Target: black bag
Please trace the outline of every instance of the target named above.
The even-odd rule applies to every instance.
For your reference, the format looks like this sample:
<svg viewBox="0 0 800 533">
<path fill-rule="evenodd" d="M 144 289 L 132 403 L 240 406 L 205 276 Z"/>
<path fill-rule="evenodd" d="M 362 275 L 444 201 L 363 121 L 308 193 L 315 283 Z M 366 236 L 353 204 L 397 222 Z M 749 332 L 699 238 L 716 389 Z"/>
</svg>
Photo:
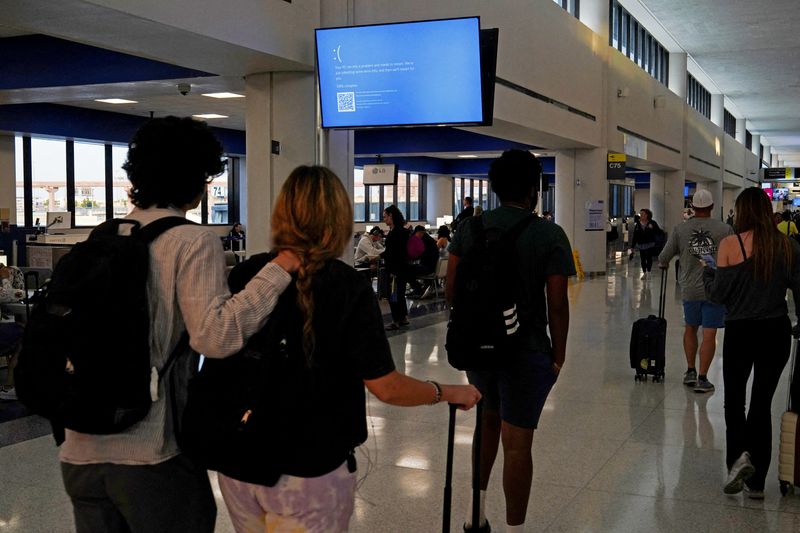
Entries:
<svg viewBox="0 0 800 533">
<path fill-rule="evenodd" d="M 296 308 L 296 292 L 290 287 L 280 298 L 266 326 L 252 337 L 242 351 L 225 359 L 205 359 L 200 372 L 189 381 L 188 401 L 183 413 L 178 440 L 181 451 L 207 469 L 214 470 L 241 481 L 273 487 L 282 473 L 281 457 L 291 438 L 303 430 L 293 428 L 305 424 L 306 420 L 291 420 L 289 415 L 268 404 L 268 395 L 296 404 L 306 402 L 309 374 L 304 372 L 305 356 L 301 353 L 302 337 L 302 316 Z"/>
<path fill-rule="evenodd" d="M 15 377 L 16 388 L 20 399 L 30 410 L 51 420 L 57 443 L 63 442 L 63 427 L 89 434 L 111 434 L 121 432 L 146 416 L 153 401 L 151 387 L 157 391 L 158 381 L 189 341 L 186 334 L 160 372 L 150 366 L 147 278 L 149 269 L 149 244 L 163 232 L 175 226 L 193 223 L 181 217 L 165 217 L 141 228 L 138 221 L 123 219 L 108 220 L 93 230 L 86 241 L 77 244 L 59 262 L 49 283 L 44 286 L 27 324 Z M 119 227 L 124 224 L 132 225 L 130 236 L 119 235 Z"/>
<path fill-rule="evenodd" d="M 483 217 L 473 217 L 464 223 L 470 224 L 474 244 L 460 259 L 457 266 L 453 306 L 450 311 L 445 345 L 449 363 L 458 370 L 486 370 L 498 368 L 515 345 L 520 326 L 517 315 L 516 296 L 522 285 L 516 248 L 518 238 L 534 219 L 534 215 L 529 215 L 504 232 L 497 228 L 484 228 Z"/>
<path fill-rule="evenodd" d="M 661 270 L 661 277 L 658 316 L 652 315 L 636 320 L 633 325 L 630 343 L 630 365 L 636 372 L 635 377 L 636 381 L 647 381 L 647 376 L 652 374 L 654 383 L 663 381 L 665 373 L 665 349 L 667 322 L 664 317 L 666 287 L 668 278 L 665 270 Z"/>
</svg>

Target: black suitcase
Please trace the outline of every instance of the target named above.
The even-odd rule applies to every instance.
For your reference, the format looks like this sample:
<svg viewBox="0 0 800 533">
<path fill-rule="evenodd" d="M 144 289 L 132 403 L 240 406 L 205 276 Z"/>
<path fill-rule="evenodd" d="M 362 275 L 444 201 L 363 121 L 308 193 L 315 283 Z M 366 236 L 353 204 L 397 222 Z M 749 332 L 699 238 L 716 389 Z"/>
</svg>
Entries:
<svg viewBox="0 0 800 533">
<path fill-rule="evenodd" d="M 653 376 L 653 382 L 663 382 L 665 373 L 665 348 L 667 323 L 664 317 L 665 303 L 665 296 L 667 281 L 666 270 L 661 270 L 661 276 L 658 315 L 650 315 L 635 321 L 632 329 L 630 345 L 630 366 L 636 372 L 635 381 L 647 381 L 647 376 Z"/>
<path fill-rule="evenodd" d="M 455 431 L 455 422 L 457 405 L 449 404 L 449 418 L 447 451 L 446 474 L 444 492 L 443 516 L 442 533 L 450 533 L 453 462 Z M 472 455 L 472 492 L 473 496 L 472 525 L 479 525 L 480 497 L 480 455 L 482 408 L 482 399 L 476 406 L 476 429 L 474 435 L 476 446 Z"/>
</svg>

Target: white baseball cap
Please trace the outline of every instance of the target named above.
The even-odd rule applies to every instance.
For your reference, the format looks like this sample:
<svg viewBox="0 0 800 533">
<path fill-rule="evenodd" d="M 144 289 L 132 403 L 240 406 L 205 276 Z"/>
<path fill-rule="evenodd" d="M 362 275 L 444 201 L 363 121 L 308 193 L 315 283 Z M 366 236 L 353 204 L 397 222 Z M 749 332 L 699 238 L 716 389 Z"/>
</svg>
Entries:
<svg viewBox="0 0 800 533">
<path fill-rule="evenodd" d="M 692 198 L 692 203 L 693 207 L 698 208 L 706 208 L 712 206 L 714 202 L 712 195 L 707 189 L 698 189 L 695 193 Z"/>
</svg>

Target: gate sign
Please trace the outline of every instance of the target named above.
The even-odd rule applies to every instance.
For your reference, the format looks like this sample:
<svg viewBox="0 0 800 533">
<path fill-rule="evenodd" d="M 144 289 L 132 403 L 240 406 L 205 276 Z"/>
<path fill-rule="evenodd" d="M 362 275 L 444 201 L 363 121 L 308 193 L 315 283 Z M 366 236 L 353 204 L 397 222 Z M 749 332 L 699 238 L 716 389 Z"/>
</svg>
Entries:
<svg viewBox="0 0 800 533">
<path fill-rule="evenodd" d="M 764 179 L 768 181 L 775 180 L 792 179 L 792 174 L 791 176 L 792 169 L 780 167 L 781 168 L 769 168 L 764 170 Z"/>
<path fill-rule="evenodd" d="M 609 153 L 607 157 L 607 179 L 624 179 L 626 174 L 626 154 Z"/>
</svg>

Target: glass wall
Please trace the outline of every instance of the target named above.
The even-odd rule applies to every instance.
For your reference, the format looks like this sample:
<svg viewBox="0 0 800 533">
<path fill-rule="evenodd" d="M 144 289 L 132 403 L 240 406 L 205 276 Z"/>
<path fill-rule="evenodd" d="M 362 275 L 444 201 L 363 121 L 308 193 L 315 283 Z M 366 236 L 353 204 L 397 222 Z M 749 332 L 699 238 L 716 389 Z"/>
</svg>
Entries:
<svg viewBox="0 0 800 533">
<path fill-rule="evenodd" d="M 617 0 L 610 0 L 609 45 L 615 48 L 664 85 L 668 85 L 669 53 Z"/>
<path fill-rule="evenodd" d="M 67 179 L 66 156 L 66 140 L 31 138 L 32 181 L 33 225 L 37 225 L 37 219 L 41 225 L 46 224 L 46 212 L 51 211 L 67 211 Z"/>
<path fill-rule="evenodd" d="M 22 226 L 46 225 L 47 211 L 74 211 L 73 227 L 94 227 L 110 217 L 124 217 L 133 207 L 128 198 L 130 184 L 122 167 L 127 157 L 127 146 L 96 142 L 17 136 L 15 140 L 15 173 L 17 225 Z M 187 214 L 188 219 L 205 224 L 229 224 L 229 216 L 236 200 L 229 195 L 229 190 L 236 189 L 227 170 L 208 184 L 201 206 Z M 228 158 L 228 167 L 236 164 L 236 158 Z M 25 161 L 30 161 L 30 170 L 25 167 Z"/>
<path fill-rule="evenodd" d="M 105 146 L 101 144 L 91 144 L 75 141 L 74 146 L 75 193 L 75 207 L 74 226 L 94 226 L 106 220 Z"/>
<path fill-rule="evenodd" d="M 398 173 L 397 185 L 363 185 L 363 168 L 354 168 L 354 222 L 381 222 L 383 210 L 390 205 L 396 205 L 407 220 L 412 221 L 425 220 L 426 215 L 425 202 L 425 175 L 400 171 Z"/>
<path fill-rule="evenodd" d="M 354 220 L 357 221 L 366 221 L 366 203 L 365 188 L 363 182 L 363 168 L 355 168 L 354 171 Z"/>
</svg>

